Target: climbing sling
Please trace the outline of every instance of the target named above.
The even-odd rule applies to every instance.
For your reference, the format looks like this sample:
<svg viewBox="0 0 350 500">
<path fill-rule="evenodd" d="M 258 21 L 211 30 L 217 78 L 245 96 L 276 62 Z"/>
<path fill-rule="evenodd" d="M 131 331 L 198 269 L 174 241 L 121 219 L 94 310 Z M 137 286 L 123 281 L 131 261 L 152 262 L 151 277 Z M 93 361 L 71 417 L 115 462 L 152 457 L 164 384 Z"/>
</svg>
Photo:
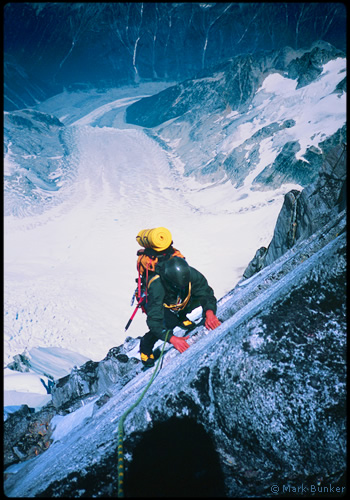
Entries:
<svg viewBox="0 0 350 500">
<path fill-rule="evenodd" d="M 150 380 L 145 388 L 136 402 L 127 409 L 122 416 L 119 421 L 118 428 L 118 498 L 124 497 L 124 463 L 123 440 L 123 430 L 124 422 L 129 413 L 140 403 L 149 388 L 160 370 L 160 364 L 163 356 L 164 350 L 169 334 L 172 330 L 167 330 L 164 342 L 162 348 L 161 353 L 159 358 L 155 369 Z"/>
<path fill-rule="evenodd" d="M 163 306 L 168 309 L 170 309 L 175 312 L 176 312 L 180 311 L 186 307 L 191 297 L 191 282 L 189 282 L 188 289 L 188 293 L 184 300 L 181 301 L 180 297 L 178 297 L 176 304 L 171 304 L 169 305 L 165 303 L 163 303 Z"/>
</svg>

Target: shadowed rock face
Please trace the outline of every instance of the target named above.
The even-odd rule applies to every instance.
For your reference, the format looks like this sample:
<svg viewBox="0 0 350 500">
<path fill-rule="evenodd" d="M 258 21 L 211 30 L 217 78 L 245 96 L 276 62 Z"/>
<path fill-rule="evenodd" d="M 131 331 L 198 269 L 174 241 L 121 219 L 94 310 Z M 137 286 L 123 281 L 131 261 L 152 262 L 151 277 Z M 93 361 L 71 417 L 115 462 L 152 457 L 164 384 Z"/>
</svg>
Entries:
<svg viewBox="0 0 350 500">
<path fill-rule="evenodd" d="M 124 452 L 127 486 L 132 494 L 138 494 L 133 485 L 137 479 L 144 482 L 144 473 L 150 473 L 155 483 L 161 471 L 167 479 L 158 486 L 167 492 L 178 491 L 176 481 L 171 476 L 174 461 L 178 472 L 178 454 L 182 447 L 185 451 L 181 462 L 188 473 L 186 487 L 205 495 L 198 485 L 199 475 L 208 473 L 207 463 L 216 471 L 212 489 L 230 497 L 273 496 L 272 486 L 277 485 L 285 495 L 301 484 L 308 488 L 335 486 L 342 489 L 346 465 L 346 255 L 346 213 L 340 169 L 342 152 L 334 151 L 334 160 L 321 171 L 319 180 L 302 194 L 306 206 L 318 207 L 321 216 L 326 214 L 326 200 L 334 199 L 331 218 L 320 218 L 324 222 L 314 233 L 306 223 L 298 240 L 272 263 L 239 284 L 218 302 L 218 316 L 224 322 L 218 329 L 210 333 L 202 326 L 194 330 L 190 339 L 191 347 L 182 355 L 170 347 L 165 350 L 163 366 L 144 397 L 124 421 Z M 75 410 L 79 396 L 94 405 L 91 417 L 20 470 L 5 481 L 5 493 L 9 496 L 115 496 L 118 487 L 117 464 L 117 429 L 120 418 L 140 396 L 151 376 L 152 370 L 140 374 L 138 362 L 131 370 L 122 371 L 134 358 L 127 356 L 133 346 L 128 341 L 94 366 L 93 377 L 86 367 L 78 373 L 88 388 L 83 396 L 69 376 L 56 384 L 57 407 L 64 413 Z M 148 491 L 152 494 L 158 493 L 157 484 L 151 483 Z M 204 446 L 195 457 L 194 450 L 198 441 Z M 116 368 L 104 370 L 112 359 Z M 157 453 L 150 456 L 153 446 Z M 330 165 L 333 176 L 327 174 Z M 311 211 L 310 221 L 316 220 Z M 292 206 L 293 197 L 286 208 Z"/>
<path fill-rule="evenodd" d="M 179 418 L 172 417 L 166 421 L 158 423 L 151 429 L 141 435 L 133 453 L 133 458 L 125 478 L 125 496 L 130 497 L 219 497 L 225 495 L 224 480 L 219 459 L 212 440 L 203 427 L 194 420 L 187 417 Z"/>
<path fill-rule="evenodd" d="M 227 345 L 220 361 L 212 370 L 213 392 L 219 394 L 219 387 L 226 387 L 216 401 L 217 417 L 227 444 L 226 450 L 235 449 L 235 458 L 240 457 L 239 477 L 246 476 L 246 471 L 254 470 L 254 478 L 247 476 L 245 492 L 268 494 L 268 483 L 275 481 L 284 484 L 296 476 L 307 479 L 318 473 L 325 477 L 343 469 L 343 437 L 345 433 L 345 375 L 346 367 L 344 334 L 346 330 L 345 307 L 342 297 L 346 286 L 345 267 L 341 275 L 334 271 L 340 261 L 345 262 L 345 247 L 334 255 L 333 270 L 329 271 L 328 259 L 288 293 L 283 294 L 275 304 L 241 327 L 241 340 L 238 345 Z"/>
<path fill-rule="evenodd" d="M 79 368 L 73 371 L 68 375 L 57 382 L 52 391 L 52 401 L 56 409 L 62 414 L 67 414 L 82 406 L 85 401 L 89 400 L 98 393 L 102 395 L 112 387 L 114 390 L 122 387 L 128 383 L 135 375 L 141 371 L 141 361 L 134 357 L 130 357 L 126 354 L 139 343 L 139 339 L 128 337 L 122 346 L 115 347 L 110 350 L 107 355 L 102 361 L 98 362 L 89 361 Z"/>
<path fill-rule="evenodd" d="M 344 51 L 346 47 L 346 7 L 340 3 L 318 3 L 306 5 L 288 2 L 279 4 L 221 3 L 202 4 L 194 2 L 172 3 L 125 3 L 121 2 L 99 3 L 21 3 L 9 2 L 4 9 L 4 41 L 6 86 L 5 91 L 5 110 L 12 110 L 32 106 L 36 99 L 42 100 L 71 86 L 82 89 L 91 86 L 116 86 L 136 83 L 141 80 L 158 79 L 177 81 L 192 77 L 199 71 L 237 55 L 251 53 L 261 50 L 275 50 L 288 46 L 296 50 L 311 45 L 314 41 L 323 40 Z M 302 73 L 307 80 L 311 72 L 317 75 L 320 56 L 316 53 L 311 60 L 302 59 L 293 65 L 290 70 L 293 75 Z"/>
</svg>

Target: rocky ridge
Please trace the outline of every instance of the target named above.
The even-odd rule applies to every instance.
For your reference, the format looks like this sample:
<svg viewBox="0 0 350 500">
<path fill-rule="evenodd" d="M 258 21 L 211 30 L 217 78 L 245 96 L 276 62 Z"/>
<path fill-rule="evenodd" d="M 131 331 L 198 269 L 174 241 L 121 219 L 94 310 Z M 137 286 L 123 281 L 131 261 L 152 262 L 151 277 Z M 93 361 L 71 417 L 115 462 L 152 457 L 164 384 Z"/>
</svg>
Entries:
<svg viewBox="0 0 350 500">
<path fill-rule="evenodd" d="M 259 249 L 243 274 L 244 278 L 248 278 L 266 266 L 272 263 L 300 240 L 304 240 L 322 228 L 340 212 L 346 208 L 347 177 L 346 172 L 346 143 L 342 143 L 331 150 L 325 159 L 316 181 L 308 186 L 303 191 L 293 190 L 285 194 L 285 200 L 279 215 L 272 240 L 268 248 L 263 247 Z"/>
<path fill-rule="evenodd" d="M 258 92 L 266 78 L 272 74 L 296 81 L 296 89 L 308 86 L 319 78 L 325 64 L 338 58 L 344 58 L 346 54 L 321 40 L 308 48 L 296 50 L 289 47 L 277 50 L 237 56 L 214 67 L 202 71 L 193 78 L 170 87 L 155 95 L 141 99 L 128 107 L 125 116 L 128 123 L 145 127 L 149 134 L 182 161 L 185 176 L 194 176 L 198 182 L 221 182 L 228 179 L 236 189 L 242 186 L 247 176 L 254 171 L 260 161 L 260 150 L 265 140 L 276 141 L 277 157 L 253 179 L 253 188 L 259 190 L 274 189 L 286 183 L 295 183 L 304 187 L 316 179 L 325 157 L 332 148 L 346 140 L 346 125 L 342 126 L 333 135 L 320 139 L 317 148 L 313 145 L 307 148 L 301 159 L 296 157 L 301 148 L 298 140 L 290 140 L 289 128 L 292 134 L 297 122 L 291 117 L 273 121 L 267 124 L 262 123 L 250 137 L 237 146 L 233 146 L 227 152 L 225 143 L 243 123 L 247 126 L 246 117 L 249 116 L 249 124 L 261 121 L 261 102 L 270 95 L 262 97 Z M 333 92 L 340 97 L 346 86 L 345 73 L 341 84 L 337 85 Z M 229 140 L 237 143 L 237 138 Z"/>
</svg>

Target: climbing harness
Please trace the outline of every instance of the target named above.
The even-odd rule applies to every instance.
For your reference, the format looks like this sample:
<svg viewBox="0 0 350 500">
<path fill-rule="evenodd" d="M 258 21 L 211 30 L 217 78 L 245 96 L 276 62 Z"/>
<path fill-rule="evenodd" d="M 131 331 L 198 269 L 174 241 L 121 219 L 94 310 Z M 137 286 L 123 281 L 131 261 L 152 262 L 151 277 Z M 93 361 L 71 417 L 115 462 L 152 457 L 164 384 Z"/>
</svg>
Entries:
<svg viewBox="0 0 350 500">
<path fill-rule="evenodd" d="M 190 299 L 191 295 L 191 283 L 190 281 L 188 286 L 189 290 L 188 293 L 186 297 L 182 302 L 180 296 L 177 300 L 177 303 L 175 304 L 168 305 L 165 303 L 163 303 L 163 306 L 168 309 L 170 309 L 175 312 L 177 312 L 185 308 L 187 305 Z"/>
<path fill-rule="evenodd" d="M 137 305 L 132 315 L 128 321 L 125 327 L 125 331 L 128 329 L 132 321 L 135 316 L 138 309 L 141 308 L 143 312 L 145 312 L 144 303 L 145 301 L 147 304 L 147 290 L 152 282 L 160 277 L 159 275 L 155 275 L 149 280 L 148 285 L 145 290 L 145 294 L 141 296 L 142 297 L 138 301 Z M 174 312 L 178 312 L 186 307 L 191 297 L 191 281 L 189 284 L 189 290 L 187 295 L 183 301 L 178 296 L 177 303 L 169 305 L 163 302 L 164 307 L 173 311 Z M 140 296 L 135 293 L 133 298 Z"/>
<path fill-rule="evenodd" d="M 150 380 L 145 388 L 136 402 L 127 409 L 122 416 L 119 421 L 118 428 L 118 489 L 118 498 L 124 497 L 124 463 L 123 440 L 123 432 L 124 422 L 129 413 L 140 403 L 149 388 L 154 380 L 156 376 L 159 372 L 161 367 L 161 363 L 165 347 L 169 334 L 172 330 L 167 330 L 164 342 L 162 348 L 161 353 L 159 358 L 155 369 Z"/>
</svg>

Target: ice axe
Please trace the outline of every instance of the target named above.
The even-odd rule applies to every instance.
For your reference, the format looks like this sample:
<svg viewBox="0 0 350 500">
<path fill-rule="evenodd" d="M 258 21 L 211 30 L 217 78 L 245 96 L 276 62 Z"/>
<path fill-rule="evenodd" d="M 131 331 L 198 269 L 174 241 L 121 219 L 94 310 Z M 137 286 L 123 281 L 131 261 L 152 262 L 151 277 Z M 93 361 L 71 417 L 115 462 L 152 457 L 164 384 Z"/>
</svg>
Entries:
<svg viewBox="0 0 350 500">
<path fill-rule="evenodd" d="M 132 321 L 135 316 L 138 309 L 138 308 L 142 307 L 142 303 L 145 297 L 141 297 L 141 298 L 132 314 L 125 327 L 125 332 L 128 329 Z"/>
</svg>

